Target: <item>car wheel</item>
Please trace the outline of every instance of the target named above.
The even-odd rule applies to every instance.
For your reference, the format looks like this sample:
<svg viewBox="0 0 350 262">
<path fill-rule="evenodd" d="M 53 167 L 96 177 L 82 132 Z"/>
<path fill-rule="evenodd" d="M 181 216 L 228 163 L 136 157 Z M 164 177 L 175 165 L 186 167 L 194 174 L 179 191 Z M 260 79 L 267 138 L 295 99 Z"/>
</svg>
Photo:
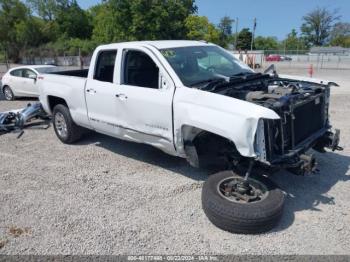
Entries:
<svg viewBox="0 0 350 262">
<path fill-rule="evenodd" d="M 248 183 L 243 188 L 244 178 L 234 174 L 230 171 L 224 171 L 213 175 L 205 182 L 202 191 L 202 204 L 205 214 L 212 223 L 223 230 L 235 233 L 252 234 L 262 233 L 271 229 L 278 223 L 282 214 L 284 201 L 284 193 L 279 189 L 268 179 L 262 176 L 252 176 L 248 179 Z"/>
<path fill-rule="evenodd" d="M 61 104 L 54 106 L 53 115 L 53 123 L 55 132 L 57 136 L 62 142 L 67 144 L 71 144 L 75 142 L 80 139 L 83 133 L 83 128 L 75 124 L 72 118 L 69 110 L 67 106 Z"/>
<path fill-rule="evenodd" d="M 3 89 L 3 94 L 6 100 L 8 101 L 12 101 L 16 98 L 15 97 L 12 90 L 9 86 L 5 86 Z"/>
</svg>

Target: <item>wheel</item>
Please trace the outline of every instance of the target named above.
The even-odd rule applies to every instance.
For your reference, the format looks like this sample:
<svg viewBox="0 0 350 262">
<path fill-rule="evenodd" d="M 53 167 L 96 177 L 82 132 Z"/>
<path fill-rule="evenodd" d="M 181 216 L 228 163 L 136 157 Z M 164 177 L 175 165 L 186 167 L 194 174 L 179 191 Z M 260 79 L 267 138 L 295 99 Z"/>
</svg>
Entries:
<svg viewBox="0 0 350 262">
<path fill-rule="evenodd" d="M 223 230 L 235 233 L 252 234 L 262 233 L 271 229 L 278 223 L 282 214 L 284 201 L 284 193 L 279 189 L 268 179 L 262 176 L 256 177 L 251 176 L 248 180 L 248 184 L 244 182 L 244 178 L 235 174 L 230 171 L 224 171 L 210 176 L 204 184 L 202 191 L 202 206 L 205 213 L 209 220 L 215 225 Z"/>
<path fill-rule="evenodd" d="M 53 123 L 55 132 L 57 136 L 62 142 L 67 144 L 71 144 L 75 142 L 80 139 L 83 133 L 83 128 L 75 124 L 70 114 L 68 107 L 64 105 L 60 104 L 54 107 L 53 112 Z"/>
<path fill-rule="evenodd" d="M 5 86 L 3 89 L 3 93 L 6 100 L 8 101 L 12 101 L 16 98 L 15 97 L 12 90 L 9 86 Z"/>
</svg>

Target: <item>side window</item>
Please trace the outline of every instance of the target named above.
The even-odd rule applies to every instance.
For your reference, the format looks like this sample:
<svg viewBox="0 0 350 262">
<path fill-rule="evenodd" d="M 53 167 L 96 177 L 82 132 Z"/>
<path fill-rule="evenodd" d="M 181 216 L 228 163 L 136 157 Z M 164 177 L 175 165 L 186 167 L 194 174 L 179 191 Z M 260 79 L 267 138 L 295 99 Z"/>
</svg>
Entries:
<svg viewBox="0 0 350 262">
<path fill-rule="evenodd" d="M 94 79 L 101 81 L 108 82 L 113 82 L 113 76 L 114 72 L 115 62 L 117 52 L 116 50 L 113 50 L 109 51 L 104 51 L 100 52 L 98 56 L 94 74 Z"/>
<path fill-rule="evenodd" d="M 14 70 L 10 72 L 10 75 L 18 77 L 22 77 L 22 71 L 24 70 L 20 69 L 16 69 L 18 70 Z"/>
<path fill-rule="evenodd" d="M 28 78 L 32 78 L 36 77 L 36 73 L 33 71 L 29 69 L 24 69 L 22 75 L 22 77 Z"/>
<path fill-rule="evenodd" d="M 152 59 L 148 55 L 143 52 L 134 50 L 127 50 L 124 59 L 124 84 L 129 85 L 150 88 L 159 89 L 159 69 Z"/>
</svg>

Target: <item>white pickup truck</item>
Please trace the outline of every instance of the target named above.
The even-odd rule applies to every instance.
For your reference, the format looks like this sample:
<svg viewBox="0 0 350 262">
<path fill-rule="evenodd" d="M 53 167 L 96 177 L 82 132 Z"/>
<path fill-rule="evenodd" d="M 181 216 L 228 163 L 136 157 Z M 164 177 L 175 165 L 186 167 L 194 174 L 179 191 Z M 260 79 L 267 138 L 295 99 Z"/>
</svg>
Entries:
<svg viewBox="0 0 350 262">
<path fill-rule="evenodd" d="M 74 143 L 88 129 L 126 140 L 149 144 L 175 156 L 186 158 L 191 165 L 197 167 L 213 167 L 224 171 L 211 176 L 204 184 L 202 196 L 203 208 L 210 221 L 224 230 L 242 233 L 256 233 L 271 229 L 281 217 L 284 199 L 282 191 L 264 176 L 253 174 L 252 170 L 273 170 L 277 168 L 288 168 L 298 174 L 314 171 L 316 159 L 304 153 L 311 148 L 324 152 L 324 148 L 339 149 L 339 131 L 332 133 L 328 117 L 330 83 L 314 79 L 305 79 L 265 73 L 256 73 L 225 50 L 213 44 L 195 41 L 144 41 L 120 43 L 100 46 L 94 52 L 89 69 L 42 74 L 38 79 L 41 102 L 45 111 L 53 116 L 54 129 L 59 139 L 65 143 Z"/>
</svg>

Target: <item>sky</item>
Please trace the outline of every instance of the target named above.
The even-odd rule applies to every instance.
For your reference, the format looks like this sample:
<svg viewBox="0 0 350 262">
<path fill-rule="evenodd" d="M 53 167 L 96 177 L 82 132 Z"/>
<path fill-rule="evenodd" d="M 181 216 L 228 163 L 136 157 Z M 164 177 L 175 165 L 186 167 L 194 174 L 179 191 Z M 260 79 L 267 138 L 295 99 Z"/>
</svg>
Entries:
<svg viewBox="0 0 350 262">
<path fill-rule="evenodd" d="M 229 16 L 234 19 L 238 18 L 238 30 L 246 27 L 253 28 L 253 18 L 257 19 L 256 35 L 267 36 L 275 36 L 280 40 L 284 39 L 289 32 L 294 28 L 299 32 L 302 21 L 302 16 L 318 7 L 325 7 L 330 10 L 337 9 L 342 21 L 346 22 L 350 22 L 350 0 L 264 0 L 196 0 L 196 4 L 198 8 L 198 15 L 207 16 L 211 22 L 217 25 L 223 16 Z M 78 0 L 81 7 L 85 9 L 102 1 L 96 0 Z M 235 30 L 235 23 L 232 28 Z"/>
</svg>

